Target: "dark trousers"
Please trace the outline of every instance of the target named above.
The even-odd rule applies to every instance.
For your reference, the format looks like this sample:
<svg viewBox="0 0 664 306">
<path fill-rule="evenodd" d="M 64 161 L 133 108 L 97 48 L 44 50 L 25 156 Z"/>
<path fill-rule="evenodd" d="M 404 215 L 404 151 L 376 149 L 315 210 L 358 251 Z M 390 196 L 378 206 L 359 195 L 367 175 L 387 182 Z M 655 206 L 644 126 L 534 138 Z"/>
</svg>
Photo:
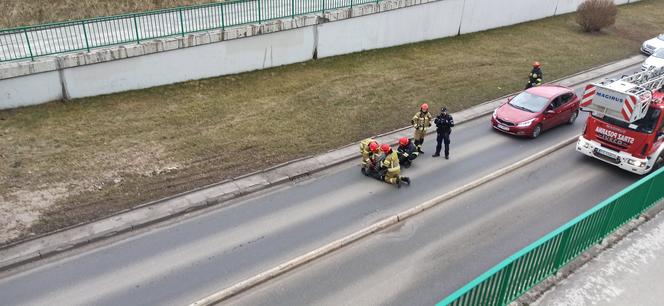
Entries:
<svg viewBox="0 0 664 306">
<path fill-rule="evenodd" d="M 437 136 L 437 143 L 435 155 L 440 155 L 441 148 L 443 143 L 444 143 L 445 147 L 444 153 L 447 158 L 449 155 L 450 133 L 438 133 Z"/>
</svg>

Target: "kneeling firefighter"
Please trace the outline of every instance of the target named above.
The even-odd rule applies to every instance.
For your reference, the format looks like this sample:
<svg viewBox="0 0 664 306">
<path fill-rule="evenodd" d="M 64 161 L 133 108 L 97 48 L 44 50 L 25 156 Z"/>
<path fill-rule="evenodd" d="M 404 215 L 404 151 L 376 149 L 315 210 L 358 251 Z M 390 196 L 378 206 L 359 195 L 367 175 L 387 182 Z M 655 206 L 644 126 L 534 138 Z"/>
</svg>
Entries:
<svg viewBox="0 0 664 306">
<path fill-rule="evenodd" d="M 387 144 L 382 144 L 380 149 L 384 154 L 384 159 L 382 163 L 382 167 L 380 173 L 384 181 L 390 184 L 396 184 L 400 189 L 402 181 L 410 185 L 411 181 L 410 178 L 400 175 L 400 166 L 398 157 L 396 152 Z"/>
<path fill-rule="evenodd" d="M 379 144 L 371 138 L 366 146 L 366 150 L 362 148 L 364 141 L 360 144 L 361 148 L 361 152 L 363 157 L 361 172 L 366 176 L 370 176 L 379 180 L 383 180 L 379 172 L 384 157 L 379 148 Z"/>
<path fill-rule="evenodd" d="M 399 146 L 397 150 L 397 153 L 400 165 L 402 165 L 406 168 L 409 168 L 411 165 L 413 160 L 417 158 L 419 155 L 417 148 L 411 140 L 406 137 L 404 137 L 399 140 Z"/>
</svg>

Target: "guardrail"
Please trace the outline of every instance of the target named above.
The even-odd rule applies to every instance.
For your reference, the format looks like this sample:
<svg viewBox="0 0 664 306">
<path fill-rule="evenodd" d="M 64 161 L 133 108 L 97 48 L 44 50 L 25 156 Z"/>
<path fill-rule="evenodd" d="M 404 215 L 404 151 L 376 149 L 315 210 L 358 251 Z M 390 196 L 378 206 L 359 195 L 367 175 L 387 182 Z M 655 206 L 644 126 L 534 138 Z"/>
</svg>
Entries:
<svg viewBox="0 0 664 306">
<path fill-rule="evenodd" d="M 237 0 L 210 4 L 190 6 L 97 18 L 0 30 L 0 62 L 27 59 L 33 60 L 37 57 L 79 51 L 89 51 L 94 48 L 131 43 L 138 43 L 142 41 L 167 37 L 182 36 L 186 34 L 230 27 L 298 16 L 370 3 L 377 3 L 385 0 Z"/>
<path fill-rule="evenodd" d="M 438 303 L 437 306 L 448 305 L 506 305 L 520 296 L 545 279 L 554 274 L 565 265 L 618 228 L 639 215 L 664 197 L 664 168 L 663 168 L 632 185 L 542 238 L 508 258 Z"/>
</svg>

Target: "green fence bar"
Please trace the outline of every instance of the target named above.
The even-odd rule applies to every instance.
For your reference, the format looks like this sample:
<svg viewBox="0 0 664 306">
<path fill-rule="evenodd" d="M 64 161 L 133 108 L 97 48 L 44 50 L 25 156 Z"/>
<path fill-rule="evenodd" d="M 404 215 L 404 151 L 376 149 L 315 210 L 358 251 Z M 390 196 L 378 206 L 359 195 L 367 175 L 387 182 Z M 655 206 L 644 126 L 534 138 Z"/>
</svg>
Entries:
<svg viewBox="0 0 664 306">
<path fill-rule="evenodd" d="M 483 274 L 438 303 L 437 306 L 456 305 L 466 305 L 501 306 L 506 305 L 513 301 L 542 281 L 555 274 L 558 270 L 617 229 L 642 213 L 655 204 L 664 199 L 664 168 L 663 168 L 638 181 L 615 195 L 597 205 L 591 209 L 513 255 Z"/>
<path fill-rule="evenodd" d="M 85 43 L 86 47 L 86 49 L 89 53 L 90 49 L 90 45 L 88 39 L 86 27 L 84 20 L 81 24 L 83 30 Z"/>
<path fill-rule="evenodd" d="M 92 49 L 130 43 L 140 43 L 146 40 L 169 37 L 183 36 L 188 33 L 200 32 L 269 21 L 279 19 L 292 19 L 299 15 L 314 14 L 330 10 L 380 2 L 385 0 L 232 0 L 219 3 L 196 5 L 95 18 L 0 30 L 0 62 L 29 59 L 33 60 L 37 57 L 84 50 L 88 52 Z"/>
<path fill-rule="evenodd" d="M 24 33 L 28 49 L 30 55 L 30 59 L 33 60 L 34 60 L 34 57 L 31 46 L 30 41 L 27 30 L 26 30 L 22 33 Z"/>
</svg>

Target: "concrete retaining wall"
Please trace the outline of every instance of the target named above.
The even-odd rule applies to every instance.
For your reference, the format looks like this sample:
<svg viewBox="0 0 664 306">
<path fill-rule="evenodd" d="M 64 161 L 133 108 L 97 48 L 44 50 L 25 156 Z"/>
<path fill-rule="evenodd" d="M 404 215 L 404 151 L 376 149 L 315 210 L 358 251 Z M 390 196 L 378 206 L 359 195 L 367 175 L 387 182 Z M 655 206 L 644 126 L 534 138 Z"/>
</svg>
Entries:
<svg viewBox="0 0 664 306">
<path fill-rule="evenodd" d="M 475 32 L 514 24 L 543 18 L 553 16 L 555 12 L 555 8 L 558 0 L 503 0 L 499 1 L 493 0 L 466 0 L 463 11 L 463 17 L 461 21 L 460 34 Z"/>
<path fill-rule="evenodd" d="M 373 49 L 381 48 L 457 35 L 461 19 L 464 0 L 445 0 L 422 5 L 409 7 L 377 14 L 335 22 L 324 23 L 318 26 L 318 57 L 326 57 Z"/>
<path fill-rule="evenodd" d="M 320 15 L 305 16 L 265 23 L 145 42 L 137 45 L 117 46 L 112 48 L 95 50 L 89 53 L 67 54 L 30 62 L 5 63 L 0 65 L 0 109 L 5 109 L 38 104 L 61 99 L 79 98 L 158 86 L 196 79 L 226 75 L 305 61 L 317 57 L 325 57 L 440 38 L 505 26 L 574 11 L 583 0 L 387 0 L 380 2 L 336 10 Z M 618 5 L 639 0 L 615 0 Z"/>
<path fill-rule="evenodd" d="M 78 98 L 144 88 L 198 79 L 231 74 L 306 61 L 311 59 L 314 51 L 314 27 L 303 27 L 296 29 L 265 35 L 233 40 L 221 43 L 209 44 L 196 47 L 156 53 L 149 55 L 91 65 L 85 65 L 63 70 L 70 98 Z"/>
</svg>

